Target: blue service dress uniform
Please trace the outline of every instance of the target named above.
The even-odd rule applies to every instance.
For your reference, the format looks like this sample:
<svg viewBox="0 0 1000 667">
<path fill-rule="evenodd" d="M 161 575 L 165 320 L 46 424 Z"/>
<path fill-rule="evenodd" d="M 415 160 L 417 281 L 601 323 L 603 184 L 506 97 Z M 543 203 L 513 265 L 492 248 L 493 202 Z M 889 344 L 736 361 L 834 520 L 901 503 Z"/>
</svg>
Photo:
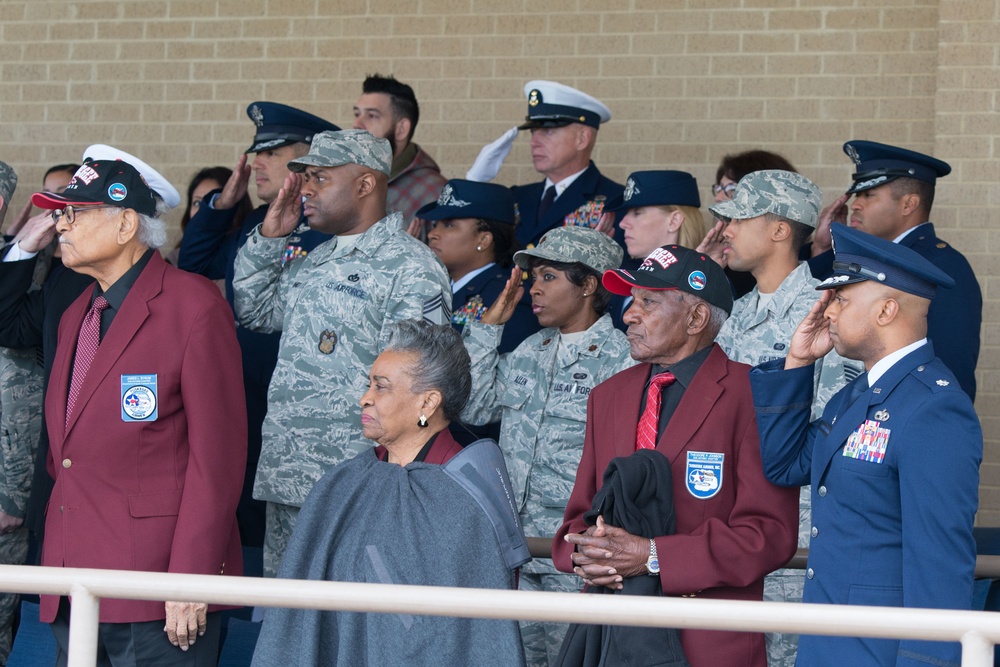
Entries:
<svg viewBox="0 0 1000 667">
<path fill-rule="evenodd" d="M 932 223 L 928 222 L 917 226 L 898 244 L 912 249 L 954 279 L 956 284 L 953 288 L 938 287 L 937 293 L 931 303 L 927 316 L 928 338 L 935 343 L 938 356 L 956 377 L 961 387 L 974 402 L 976 395 L 976 383 L 975 372 L 979 357 L 983 302 L 981 288 L 967 259 L 951 245 L 937 237 Z M 809 260 L 813 276 L 822 281 L 831 275 L 834 255 L 832 249 Z"/>
<path fill-rule="evenodd" d="M 979 466 L 982 458 L 982 431 L 972 404 L 929 342 L 903 357 L 852 402 L 852 389 L 858 381 L 868 381 L 864 374 L 832 397 L 821 419 L 809 424 L 813 366 L 784 371 L 782 359 L 753 368 L 751 378 L 765 474 L 774 483 L 791 486 L 811 484 L 813 520 L 804 602 L 928 608 L 970 609 L 976 553 L 972 530 L 978 503 Z M 846 665 L 959 665 L 960 644 L 804 635 L 800 638 L 797 665 L 840 667 Z"/>
<path fill-rule="evenodd" d="M 521 247 L 527 249 L 535 247 L 546 232 L 554 227 L 569 225 L 596 227 L 608 201 L 623 194 L 625 187 L 603 176 L 591 160 L 588 168 L 553 202 L 543 219 L 538 218 L 538 209 L 545 187 L 545 181 L 526 185 L 512 187 L 520 218 L 516 231 L 516 237 Z M 615 240 L 624 248 L 624 232 L 616 225 Z"/>
<path fill-rule="evenodd" d="M 252 488 L 261 448 L 261 429 L 267 409 L 267 391 L 277 358 L 280 333 L 262 333 L 250 330 L 237 324 L 236 332 L 241 352 L 248 421 L 248 454 L 246 475 L 238 513 L 242 542 L 249 546 L 259 546 L 263 543 L 264 527 L 264 503 L 252 499 Z M 215 209 L 204 205 L 189 222 L 181 241 L 178 268 L 215 280 L 224 278 L 227 302 L 233 307 L 233 288 L 234 262 L 239 249 L 257 226 L 262 223 L 269 206 L 264 203 L 247 216 L 239 230 L 228 234 L 236 209 Z M 289 261 L 302 257 L 330 236 L 308 228 L 303 219 L 289 239 L 284 258 Z M 205 196 L 209 202 L 218 190 Z"/>
</svg>

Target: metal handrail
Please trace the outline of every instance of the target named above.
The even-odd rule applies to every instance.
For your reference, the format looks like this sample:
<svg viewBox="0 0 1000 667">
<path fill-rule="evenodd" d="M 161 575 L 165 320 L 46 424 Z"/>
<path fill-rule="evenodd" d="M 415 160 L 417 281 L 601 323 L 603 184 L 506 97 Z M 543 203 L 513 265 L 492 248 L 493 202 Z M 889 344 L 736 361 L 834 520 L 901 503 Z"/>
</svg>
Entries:
<svg viewBox="0 0 1000 667">
<path fill-rule="evenodd" d="M 772 631 L 839 636 L 881 637 L 962 642 L 962 667 L 986 667 L 993 664 L 993 646 L 1000 641 L 1000 614 L 968 611 L 763 602 L 662 597 L 582 595 L 578 594 L 236 577 L 21 566 L 0 566 L 0 590 L 18 593 L 72 594 L 68 666 L 89 667 L 95 664 L 100 598 L 155 600 L 185 600 L 219 604 L 269 606 L 331 610 L 557 622 L 618 624 L 622 625 L 760 632 Z"/>
<path fill-rule="evenodd" d="M 1000 579 L 1000 556 L 992 555 L 978 555 L 976 563 L 975 574 L 976 578 L 993 579 Z M 551 552 L 552 538 L 530 537 L 526 538 L 530 553 L 533 558 L 551 558 Z M 809 552 L 808 548 L 799 548 L 785 567 L 792 569 L 805 569 Z"/>
</svg>

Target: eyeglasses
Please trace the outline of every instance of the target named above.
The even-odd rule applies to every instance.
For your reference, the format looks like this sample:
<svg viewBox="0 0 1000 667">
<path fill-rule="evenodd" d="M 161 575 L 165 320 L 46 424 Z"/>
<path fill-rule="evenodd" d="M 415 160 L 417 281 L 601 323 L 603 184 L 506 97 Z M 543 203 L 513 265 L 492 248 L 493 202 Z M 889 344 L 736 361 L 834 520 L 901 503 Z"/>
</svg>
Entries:
<svg viewBox="0 0 1000 667">
<path fill-rule="evenodd" d="M 54 222 L 58 224 L 65 215 L 67 223 L 71 225 L 75 223 L 77 212 L 86 211 L 111 208 L 111 206 L 106 205 L 84 206 L 77 207 L 69 205 L 61 209 L 54 209 L 50 214 Z"/>
<path fill-rule="evenodd" d="M 728 184 L 724 186 L 718 183 L 711 186 L 713 195 L 717 195 L 721 193 L 725 193 L 728 198 L 732 198 L 738 184 L 732 183 Z"/>
</svg>

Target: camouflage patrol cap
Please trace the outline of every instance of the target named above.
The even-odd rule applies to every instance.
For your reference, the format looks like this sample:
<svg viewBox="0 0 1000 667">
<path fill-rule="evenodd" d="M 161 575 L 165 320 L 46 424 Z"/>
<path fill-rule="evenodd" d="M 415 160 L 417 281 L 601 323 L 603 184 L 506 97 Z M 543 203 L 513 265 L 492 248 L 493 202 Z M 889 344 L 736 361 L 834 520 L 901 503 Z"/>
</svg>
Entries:
<svg viewBox="0 0 1000 667">
<path fill-rule="evenodd" d="M 388 140 L 376 137 L 367 130 L 323 131 L 312 138 L 309 154 L 288 162 L 289 171 L 302 173 L 309 166 L 325 168 L 341 166 L 347 164 L 356 164 L 389 175 L 392 159 L 392 151 Z"/>
<path fill-rule="evenodd" d="M 535 257 L 556 262 L 579 262 L 600 274 L 620 266 L 623 258 L 623 250 L 613 239 L 601 232 L 588 227 L 570 226 L 556 227 L 546 233 L 535 248 L 514 253 L 513 259 L 519 268 L 528 269 L 530 257 Z"/>
<path fill-rule="evenodd" d="M 803 176 L 797 173 L 783 170 L 763 170 L 750 173 L 740 180 L 733 195 L 732 199 L 716 203 L 708 208 L 715 216 L 727 222 L 734 219 L 739 220 L 753 218 L 769 213 L 802 223 L 812 228 L 816 227 L 822 203 L 822 193 L 819 187 Z"/>
<path fill-rule="evenodd" d="M 0 205 L 8 203 L 16 188 L 18 178 L 13 168 L 0 160 L 0 201 Z"/>
</svg>

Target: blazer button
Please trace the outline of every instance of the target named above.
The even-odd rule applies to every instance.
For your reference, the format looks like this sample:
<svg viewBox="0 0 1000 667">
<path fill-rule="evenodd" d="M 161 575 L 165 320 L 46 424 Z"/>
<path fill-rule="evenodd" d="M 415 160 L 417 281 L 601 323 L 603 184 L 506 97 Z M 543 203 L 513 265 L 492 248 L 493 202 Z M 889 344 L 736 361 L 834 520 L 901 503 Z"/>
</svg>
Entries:
<svg viewBox="0 0 1000 667">
<path fill-rule="evenodd" d="M 818 536 L 819 532 L 818 528 L 814 526 L 811 530 L 811 536 L 812 538 L 816 538 Z"/>
<path fill-rule="evenodd" d="M 806 572 L 806 575 L 808 579 L 813 579 L 814 577 L 814 571 L 812 568 L 808 568 Z"/>
<path fill-rule="evenodd" d="M 824 486 L 820 486 L 818 489 L 818 493 L 821 497 L 825 497 L 827 494 L 827 488 Z"/>
<path fill-rule="evenodd" d="M 62 466 L 67 469 L 71 468 L 72 464 L 71 460 L 67 458 L 62 461 Z"/>
</svg>

